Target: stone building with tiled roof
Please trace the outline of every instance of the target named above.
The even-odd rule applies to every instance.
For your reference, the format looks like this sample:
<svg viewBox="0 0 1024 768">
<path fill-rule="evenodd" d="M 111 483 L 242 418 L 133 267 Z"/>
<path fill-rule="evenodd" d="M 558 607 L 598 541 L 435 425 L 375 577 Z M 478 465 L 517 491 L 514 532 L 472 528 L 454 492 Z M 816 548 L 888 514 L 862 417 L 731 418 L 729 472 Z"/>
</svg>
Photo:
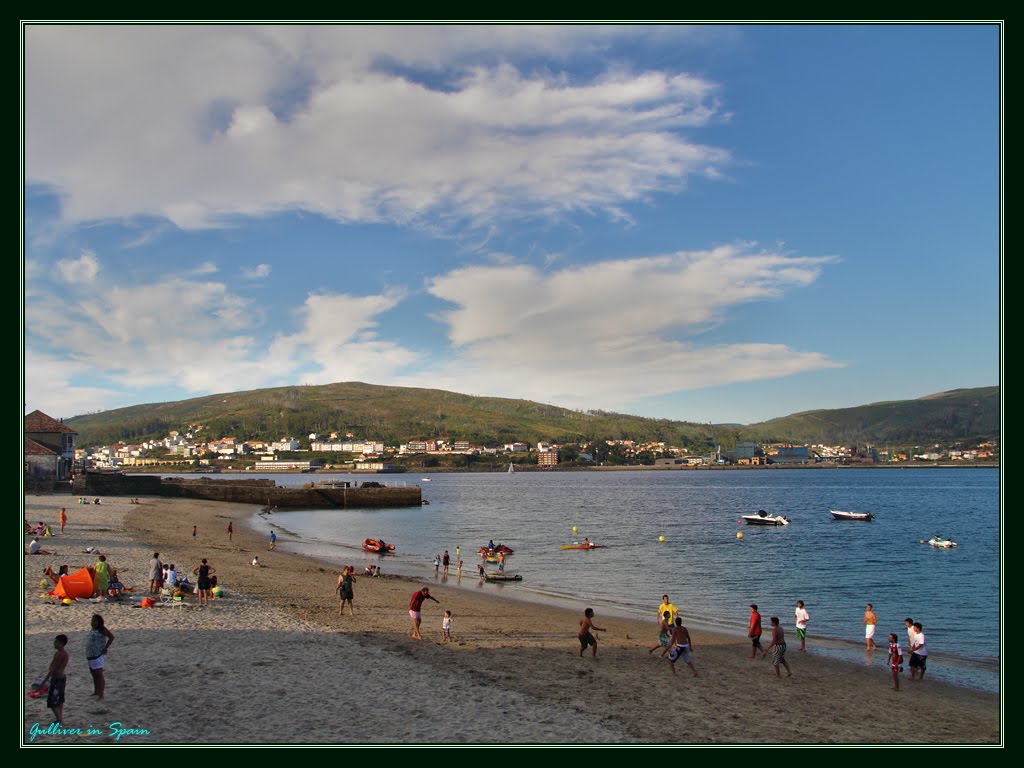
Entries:
<svg viewBox="0 0 1024 768">
<path fill-rule="evenodd" d="M 66 480 L 70 479 L 74 458 L 74 443 L 77 433 L 65 425 L 40 411 L 36 410 L 24 417 L 24 469 L 26 477 L 43 479 Z"/>
</svg>

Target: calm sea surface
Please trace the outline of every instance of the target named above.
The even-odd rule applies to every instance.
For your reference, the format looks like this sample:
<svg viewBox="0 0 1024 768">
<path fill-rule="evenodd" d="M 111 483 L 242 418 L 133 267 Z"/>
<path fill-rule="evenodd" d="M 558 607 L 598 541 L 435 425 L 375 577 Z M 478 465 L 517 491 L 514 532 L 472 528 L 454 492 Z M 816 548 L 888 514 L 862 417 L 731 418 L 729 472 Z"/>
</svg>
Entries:
<svg viewBox="0 0 1024 768">
<path fill-rule="evenodd" d="M 792 638 L 795 601 L 802 598 L 811 616 L 808 649 L 883 668 L 886 651 L 866 655 L 861 623 L 866 602 L 872 602 L 879 619 L 876 641 L 883 649 L 890 631 L 906 646 L 905 616 L 923 623 L 930 653 L 928 677 L 996 692 L 1000 683 L 1001 551 L 1000 474 L 998 469 L 844 469 L 729 471 L 625 471 L 409 474 L 371 478 L 391 484 L 419 484 L 429 505 L 410 509 L 282 511 L 253 520 L 255 526 L 276 528 L 283 546 L 337 564 L 380 563 L 384 572 L 435 580 L 432 558 L 447 549 L 454 560 L 447 584 L 583 608 L 590 604 L 600 613 L 650 618 L 654 637 L 655 608 L 667 592 L 689 624 L 745 634 L 750 603 L 758 603 L 765 620 L 778 615 Z M 478 549 L 490 539 L 514 548 L 506 569 L 524 578 L 516 584 L 481 584 L 477 577 Z M 778 529 L 739 525 L 739 516 L 760 510 L 788 516 L 792 524 Z M 395 556 L 368 556 L 359 546 L 369 536 L 396 544 Z M 872 522 L 834 521 L 829 509 L 874 513 Z M 608 548 L 590 551 L 561 550 L 559 546 L 585 537 Z M 310 475 L 267 475 L 284 487 L 310 483 Z M 921 543 L 938 533 L 960 544 L 947 551 Z M 367 475 L 316 475 L 315 480 L 368 479 Z M 462 579 L 454 578 L 457 546 L 464 562 Z"/>
</svg>

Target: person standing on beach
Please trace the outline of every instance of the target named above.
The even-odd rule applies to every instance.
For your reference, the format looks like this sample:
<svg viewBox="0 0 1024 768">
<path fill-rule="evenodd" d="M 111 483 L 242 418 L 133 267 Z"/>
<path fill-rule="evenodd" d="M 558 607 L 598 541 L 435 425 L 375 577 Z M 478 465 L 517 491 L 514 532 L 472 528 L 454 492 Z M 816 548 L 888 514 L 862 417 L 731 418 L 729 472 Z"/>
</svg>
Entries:
<svg viewBox="0 0 1024 768">
<path fill-rule="evenodd" d="M 442 642 L 451 642 L 451 629 L 453 621 L 451 610 L 445 610 L 442 622 Z"/>
<path fill-rule="evenodd" d="M 872 603 L 867 604 L 862 624 L 865 630 L 866 650 L 869 651 L 876 650 L 877 646 L 873 639 L 875 632 L 877 621 L 877 617 L 873 610 Z"/>
<path fill-rule="evenodd" d="M 662 659 L 670 648 L 671 624 L 671 615 L 669 611 L 665 611 L 662 615 L 662 619 L 659 627 L 658 640 L 658 645 L 649 649 L 649 653 L 653 653 L 653 651 L 662 648 Z"/>
<path fill-rule="evenodd" d="M 212 588 L 211 576 L 215 573 L 215 569 L 209 565 L 207 559 L 203 558 L 200 565 L 193 570 L 193 574 L 197 576 L 197 586 L 199 602 L 199 606 L 208 606 Z"/>
<path fill-rule="evenodd" d="M 767 650 L 773 653 L 772 663 L 774 676 L 781 677 L 780 672 L 780 665 L 784 666 L 787 671 L 787 677 L 792 676 L 788 663 L 785 659 L 786 645 L 784 637 L 784 633 L 779 623 L 778 617 L 771 617 L 770 622 L 772 626 L 772 640 Z"/>
<path fill-rule="evenodd" d="M 592 621 L 594 614 L 593 609 L 588 607 L 584 612 L 584 617 L 580 622 L 579 635 L 580 649 L 579 654 L 581 658 L 588 646 L 592 646 L 592 656 L 595 661 L 597 658 L 597 640 L 591 633 L 591 628 L 595 631 L 608 631 L 595 626 Z"/>
<path fill-rule="evenodd" d="M 796 622 L 796 629 L 797 635 L 800 641 L 800 650 L 805 652 L 806 626 L 810 619 L 809 615 L 805 608 L 803 600 L 798 600 L 794 615 Z"/>
<path fill-rule="evenodd" d="M 339 606 L 338 615 L 343 617 L 345 603 L 348 603 L 350 610 L 350 615 L 354 616 L 353 597 L 354 567 L 350 565 L 343 568 L 337 583 L 336 590 L 339 594 Z"/>
<path fill-rule="evenodd" d="M 689 666 L 694 676 L 698 676 L 697 671 L 690 660 L 690 653 L 692 649 L 692 642 L 688 632 L 687 628 L 682 625 L 682 618 L 676 617 L 671 640 L 671 649 L 668 655 L 668 661 L 674 675 L 677 674 L 675 663 L 681 656 L 685 663 Z"/>
<path fill-rule="evenodd" d="M 227 532 L 229 537 L 229 542 L 233 540 L 233 521 L 229 521 L 227 528 Z"/>
<path fill-rule="evenodd" d="M 421 611 L 423 602 L 429 599 L 440 604 L 434 597 L 430 595 L 428 587 L 424 587 L 412 595 L 409 605 L 409 614 L 413 624 L 413 628 L 412 637 L 417 640 L 422 640 L 419 630 L 422 618 Z"/>
<path fill-rule="evenodd" d="M 755 658 L 757 651 L 761 649 L 762 659 L 767 655 L 767 651 L 762 649 L 760 641 L 762 633 L 762 626 L 761 617 L 756 604 L 751 604 L 750 609 L 751 613 L 749 622 L 748 635 L 752 642 L 752 649 L 750 657 L 751 659 Z"/>
<path fill-rule="evenodd" d="M 448 576 L 450 563 L 450 558 L 448 550 L 445 550 L 442 560 L 443 568 L 443 572 L 444 576 Z"/>
<path fill-rule="evenodd" d="M 911 669 L 911 679 L 918 679 L 923 680 L 926 669 L 928 652 L 922 624 L 919 622 L 913 622 L 914 636 L 910 647 L 911 655 L 909 664 Z"/>
<path fill-rule="evenodd" d="M 61 508 L 59 515 L 59 523 L 60 533 L 63 534 L 68 519 L 65 508 Z"/>
<path fill-rule="evenodd" d="M 65 701 L 66 679 L 66 670 L 69 660 L 69 655 L 65 648 L 69 640 L 65 634 L 55 636 L 54 643 L 55 652 L 46 674 L 41 683 L 37 686 L 37 690 L 48 684 L 47 707 L 53 712 L 54 722 L 59 723 L 63 720 L 63 708 Z"/>
<path fill-rule="evenodd" d="M 669 611 L 670 617 L 669 627 L 672 627 L 678 614 L 678 610 L 676 606 L 670 602 L 668 594 L 666 594 L 662 596 L 662 602 L 658 607 L 658 621 L 660 622 L 665 611 Z"/>
<path fill-rule="evenodd" d="M 269 545 L 268 549 L 272 551 L 276 549 L 276 544 L 277 538 L 275 533 L 272 529 L 269 536 Z"/>
<path fill-rule="evenodd" d="M 437 576 L 439 572 L 440 562 L 441 564 L 440 555 L 435 555 L 433 563 L 435 570 L 435 576 Z"/>
<path fill-rule="evenodd" d="M 106 628 L 103 616 L 99 614 L 94 614 L 91 619 L 91 631 L 87 637 L 86 644 L 86 656 L 94 685 L 94 691 L 91 695 L 100 700 L 104 699 L 105 685 L 105 657 L 110 646 L 114 640 L 114 635 Z"/>
<path fill-rule="evenodd" d="M 104 555 L 100 555 L 98 560 L 94 567 L 94 597 L 102 596 L 106 596 L 110 578 L 110 570 Z"/>
<path fill-rule="evenodd" d="M 194 542 L 197 536 L 197 527 L 198 526 L 194 525 L 192 527 L 192 531 L 191 535 L 193 539 Z"/>
<path fill-rule="evenodd" d="M 888 640 L 888 662 L 890 666 L 893 682 L 894 690 L 899 690 L 899 678 L 902 671 L 903 656 L 896 633 L 890 633 Z"/>
<path fill-rule="evenodd" d="M 150 571 L 149 575 L 150 581 L 150 585 L 149 590 L 150 594 L 158 594 L 163 582 L 163 564 L 159 558 L 159 552 L 154 552 L 153 557 L 150 562 Z"/>
</svg>

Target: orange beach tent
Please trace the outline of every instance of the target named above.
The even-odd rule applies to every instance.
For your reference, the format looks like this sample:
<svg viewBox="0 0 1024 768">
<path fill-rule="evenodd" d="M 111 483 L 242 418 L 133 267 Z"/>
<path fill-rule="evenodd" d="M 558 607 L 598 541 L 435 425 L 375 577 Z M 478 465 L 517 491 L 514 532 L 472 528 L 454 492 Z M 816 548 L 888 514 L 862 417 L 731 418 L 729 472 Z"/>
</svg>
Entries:
<svg viewBox="0 0 1024 768">
<path fill-rule="evenodd" d="M 78 571 L 61 577 L 55 588 L 50 594 L 60 598 L 69 598 L 74 599 L 80 597 L 91 598 L 94 590 L 93 578 L 90 573 L 88 568 L 83 568 Z"/>
</svg>

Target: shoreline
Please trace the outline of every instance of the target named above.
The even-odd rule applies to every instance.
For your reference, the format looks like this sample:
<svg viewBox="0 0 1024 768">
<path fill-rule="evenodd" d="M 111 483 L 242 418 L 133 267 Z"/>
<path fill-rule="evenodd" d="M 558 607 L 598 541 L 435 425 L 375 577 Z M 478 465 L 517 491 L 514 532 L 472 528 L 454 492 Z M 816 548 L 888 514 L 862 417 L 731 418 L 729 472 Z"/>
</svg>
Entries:
<svg viewBox="0 0 1024 768">
<path fill-rule="evenodd" d="M 576 610 L 426 581 L 441 604 L 425 603 L 421 643 L 411 639 L 408 598 L 424 581 L 387 574 L 378 580 L 355 573 L 355 616 L 337 617 L 336 569 L 296 553 L 267 550 L 266 540 L 245 522 L 255 511 L 250 505 L 145 497 L 138 506 L 114 497 L 98 507 L 69 505 L 67 534 L 46 540 L 55 557 L 25 557 L 25 689 L 46 668 L 56 631 L 69 634 L 71 659 L 65 717 L 68 727 L 118 721 L 150 732 L 123 736 L 119 743 L 222 744 L 705 744 L 1001 744 L 1001 697 L 934 681 L 904 682 L 896 693 L 880 659 L 869 668 L 797 650 L 787 627 L 793 678 L 776 680 L 767 661 L 750 659 L 748 640 L 692 626 L 697 679 L 681 664 L 678 677 L 647 649 L 657 642 L 653 599 L 651 622 L 599 615 L 599 661 L 579 657 L 576 630 L 584 602 Z M 91 565 L 85 546 L 97 546 L 121 572 L 126 584 L 142 585 L 153 550 L 187 573 L 207 556 L 227 594 L 206 607 L 139 609 L 128 603 L 55 605 L 38 597 L 42 565 Z M 102 612 L 117 639 L 109 655 L 107 700 L 87 701 L 88 677 L 81 650 L 92 611 Z M 25 518 L 52 522 L 68 495 L 25 496 Z M 28 737 L 31 725 L 51 722 L 44 702 L 24 698 L 24 743 L 52 743 L 72 737 Z M 756 707 L 779 712 L 770 729 L 758 732 L 742 726 Z M 453 643 L 440 643 L 440 620 L 444 609 L 454 612 Z M 926 718 L 888 717 L 883 711 L 890 706 L 927 713 Z M 258 555 L 266 567 L 251 568 L 251 556 Z M 233 542 L 225 532 L 228 521 L 235 523 Z M 693 607 L 679 603 L 684 620 Z"/>
<path fill-rule="evenodd" d="M 567 466 L 540 467 L 535 464 L 517 464 L 516 472 L 526 472 L 651 471 L 703 472 L 708 471 L 762 471 L 812 469 L 816 470 L 845 469 L 1001 469 L 1001 462 L 895 462 L 875 463 L 861 462 L 846 464 L 823 462 L 810 462 L 805 464 L 667 466 L 647 465 Z M 160 475 L 204 475 L 216 474 L 261 477 L 268 475 L 311 475 L 336 474 L 368 476 L 417 474 L 421 475 L 459 473 L 505 473 L 505 465 L 478 468 L 464 467 L 432 467 L 412 466 L 400 471 L 357 470 L 344 468 L 301 470 L 282 470 L 276 471 L 222 468 L 182 469 L 165 465 L 156 465 L 148 467 L 122 467 L 115 470 L 125 474 Z"/>
</svg>

